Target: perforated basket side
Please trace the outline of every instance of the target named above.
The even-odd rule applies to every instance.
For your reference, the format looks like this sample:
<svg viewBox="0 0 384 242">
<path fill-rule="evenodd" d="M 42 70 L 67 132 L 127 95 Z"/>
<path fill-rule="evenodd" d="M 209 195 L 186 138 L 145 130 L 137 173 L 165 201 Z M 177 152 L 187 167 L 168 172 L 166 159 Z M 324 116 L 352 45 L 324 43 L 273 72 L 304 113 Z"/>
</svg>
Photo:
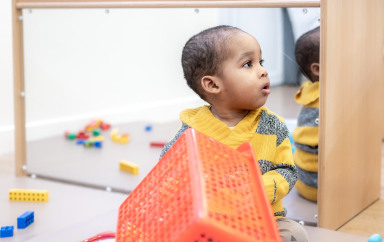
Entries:
<svg viewBox="0 0 384 242">
<path fill-rule="evenodd" d="M 206 223 L 215 224 L 216 230 L 215 235 L 209 235 L 205 232 L 201 232 L 214 240 L 221 239 L 227 239 L 231 236 L 235 236 L 238 241 L 279 241 L 280 237 L 276 225 L 271 206 L 266 196 L 261 179 L 261 175 L 254 157 L 252 148 L 249 143 L 240 148 L 241 152 L 233 149 L 211 138 L 207 138 L 204 134 L 198 133 L 198 150 L 201 163 L 201 177 L 204 182 L 203 189 L 207 206 L 207 216 L 210 221 Z M 245 154 L 246 150 L 252 154 Z M 221 235 L 219 231 L 223 232 Z"/>
<path fill-rule="evenodd" d="M 190 132 L 186 132 L 178 140 L 167 152 L 158 163 L 143 180 L 138 186 L 127 198 L 120 207 L 119 212 L 117 234 L 117 241 L 175 241 L 191 224 L 195 223 L 196 217 L 196 204 L 194 201 L 195 192 L 193 189 L 190 173 L 190 158 L 188 155 L 188 146 L 186 137 Z"/>
</svg>

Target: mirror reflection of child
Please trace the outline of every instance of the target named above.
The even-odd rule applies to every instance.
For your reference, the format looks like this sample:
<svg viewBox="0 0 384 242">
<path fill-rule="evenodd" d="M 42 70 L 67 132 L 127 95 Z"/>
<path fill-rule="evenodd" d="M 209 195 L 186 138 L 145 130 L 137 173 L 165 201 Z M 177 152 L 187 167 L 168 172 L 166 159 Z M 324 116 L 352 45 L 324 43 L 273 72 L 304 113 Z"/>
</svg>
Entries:
<svg viewBox="0 0 384 242">
<path fill-rule="evenodd" d="M 188 40 L 184 47 L 182 55 L 182 66 L 188 86 L 209 104 L 196 108 L 183 110 L 180 115 L 182 126 L 173 139 L 166 144 L 162 151 L 161 156 L 171 147 L 185 130 L 191 127 L 235 149 L 245 142 L 250 142 L 258 159 L 267 196 L 271 203 L 275 218 L 283 241 L 307 241 L 307 235 L 302 225 L 285 217 L 286 212 L 281 201 L 293 187 L 297 179 L 297 170 L 294 164 L 288 130 L 281 118 L 263 106 L 270 93 L 270 83 L 267 71 L 263 66 L 262 52 L 258 41 L 251 35 L 235 27 L 227 26 L 217 26 L 198 33 Z"/>
<path fill-rule="evenodd" d="M 302 106 L 297 122 L 297 126 L 293 132 L 292 136 L 295 144 L 296 149 L 294 153 L 294 160 L 298 170 L 298 180 L 295 186 L 296 189 L 301 196 L 312 201 L 317 201 L 318 171 L 318 138 L 319 116 L 319 71 L 320 67 L 319 63 L 320 41 L 320 26 L 305 33 L 296 41 L 295 52 L 296 60 L 302 73 L 308 80 L 303 83 L 295 96 L 295 101 Z"/>
</svg>

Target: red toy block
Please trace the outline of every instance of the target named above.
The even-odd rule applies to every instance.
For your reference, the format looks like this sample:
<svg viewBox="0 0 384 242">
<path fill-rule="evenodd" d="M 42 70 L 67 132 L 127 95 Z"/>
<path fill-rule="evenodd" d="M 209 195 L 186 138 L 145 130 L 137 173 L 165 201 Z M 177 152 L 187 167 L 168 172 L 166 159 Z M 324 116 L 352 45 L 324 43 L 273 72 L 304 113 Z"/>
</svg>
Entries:
<svg viewBox="0 0 384 242">
<path fill-rule="evenodd" d="M 110 129 L 111 126 L 109 126 L 111 125 L 103 122 L 100 124 L 101 131 L 102 129 L 103 131 L 106 130 Z"/>
<path fill-rule="evenodd" d="M 179 138 L 142 181 L 120 206 L 116 236 L 116 241 L 259 241 L 281 241 L 277 226 L 270 203 L 267 198 L 261 177 L 261 173 L 250 143 L 245 143 L 235 150 L 193 129 L 188 129 Z"/>
<path fill-rule="evenodd" d="M 164 147 L 167 142 L 150 142 L 150 146 L 153 147 L 162 147 L 160 148 Z"/>
</svg>

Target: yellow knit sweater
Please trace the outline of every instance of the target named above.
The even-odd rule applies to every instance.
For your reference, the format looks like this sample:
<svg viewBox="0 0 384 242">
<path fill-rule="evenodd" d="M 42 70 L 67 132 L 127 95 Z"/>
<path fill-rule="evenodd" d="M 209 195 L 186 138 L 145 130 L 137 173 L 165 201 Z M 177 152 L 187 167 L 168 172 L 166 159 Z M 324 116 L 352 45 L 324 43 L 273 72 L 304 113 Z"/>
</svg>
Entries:
<svg viewBox="0 0 384 242">
<path fill-rule="evenodd" d="M 181 112 L 180 117 L 183 125 L 174 138 L 163 149 L 161 156 L 167 151 L 178 138 L 187 128 L 191 127 L 201 132 L 210 137 L 235 149 L 245 142 L 250 142 L 254 148 L 255 153 L 262 173 L 262 177 L 268 198 L 271 202 L 274 213 L 276 218 L 284 217 L 286 213 L 283 207 L 282 200 L 293 187 L 297 179 L 297 171 L 295 166 L 293 160 L 289 138 L 289 132 L 281 118 L 264 107 L 251 111 L 232 130 L 224 123 L 213 116 L 208 106 L 203 106 L 198 108 L 185 110 Z"/>
<path fill-rule="evenodd" d="M 311 201 L 317 201 L 318 168 L 318 129 L 319 107 L 319 82 L 315 82 L 305 81 L 295 96 L 295 100 L 297 103 L 302 105 L 302 109 L 298 118 L 298 122 L 297 126 L 293 132 L 293 138 L 296 148 L 294 155 L 294 161 L 298 168 L 298 176 L 299 178 L 295 186 L 300 195 Z"/>
</svg>

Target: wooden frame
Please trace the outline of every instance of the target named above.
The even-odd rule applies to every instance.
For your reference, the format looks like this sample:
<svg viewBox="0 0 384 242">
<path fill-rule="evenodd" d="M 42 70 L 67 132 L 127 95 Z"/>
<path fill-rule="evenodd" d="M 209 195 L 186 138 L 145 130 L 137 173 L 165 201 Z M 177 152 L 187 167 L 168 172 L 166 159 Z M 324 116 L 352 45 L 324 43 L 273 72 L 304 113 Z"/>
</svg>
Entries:
<svg viewBox="0 0 384 242">
<path fill-rule="evenodd" d="M 14 72 L 15 139 L 16 176 L 26 175 L 26 145 L 24 83 L 24 67 L 22 9 L 35 8 L 169 8 L 248 7 L 321 7 L 321 39 L 320 114 L 319 149 L 319 169 L 318 226 L 330 229 L 337 229 L 350 219 L 380 197 L 380 190 L 381 139 L 384 132 L 382 127 L 383 115 L 379 115 L 383 101 L 384 79 L 384 1 L 380 0 L 318 0 L 311 1 L 269 0 L 231 0 L 191 1 L 171 0 L 167 1 L 155 0 L 150 1 L 130 0 L 113 0 L 109 1 L 95 0 L 13 0 L 12 8 L 13 14 Z M 350 21 L 357 25 L 350 28 Z M 368 84 L 372 87 L 368 92 Z M 342 29 L 343 35 L 339 36 Z M 364 35 L 358 35 L 362 31 Z"/>
</svg>

